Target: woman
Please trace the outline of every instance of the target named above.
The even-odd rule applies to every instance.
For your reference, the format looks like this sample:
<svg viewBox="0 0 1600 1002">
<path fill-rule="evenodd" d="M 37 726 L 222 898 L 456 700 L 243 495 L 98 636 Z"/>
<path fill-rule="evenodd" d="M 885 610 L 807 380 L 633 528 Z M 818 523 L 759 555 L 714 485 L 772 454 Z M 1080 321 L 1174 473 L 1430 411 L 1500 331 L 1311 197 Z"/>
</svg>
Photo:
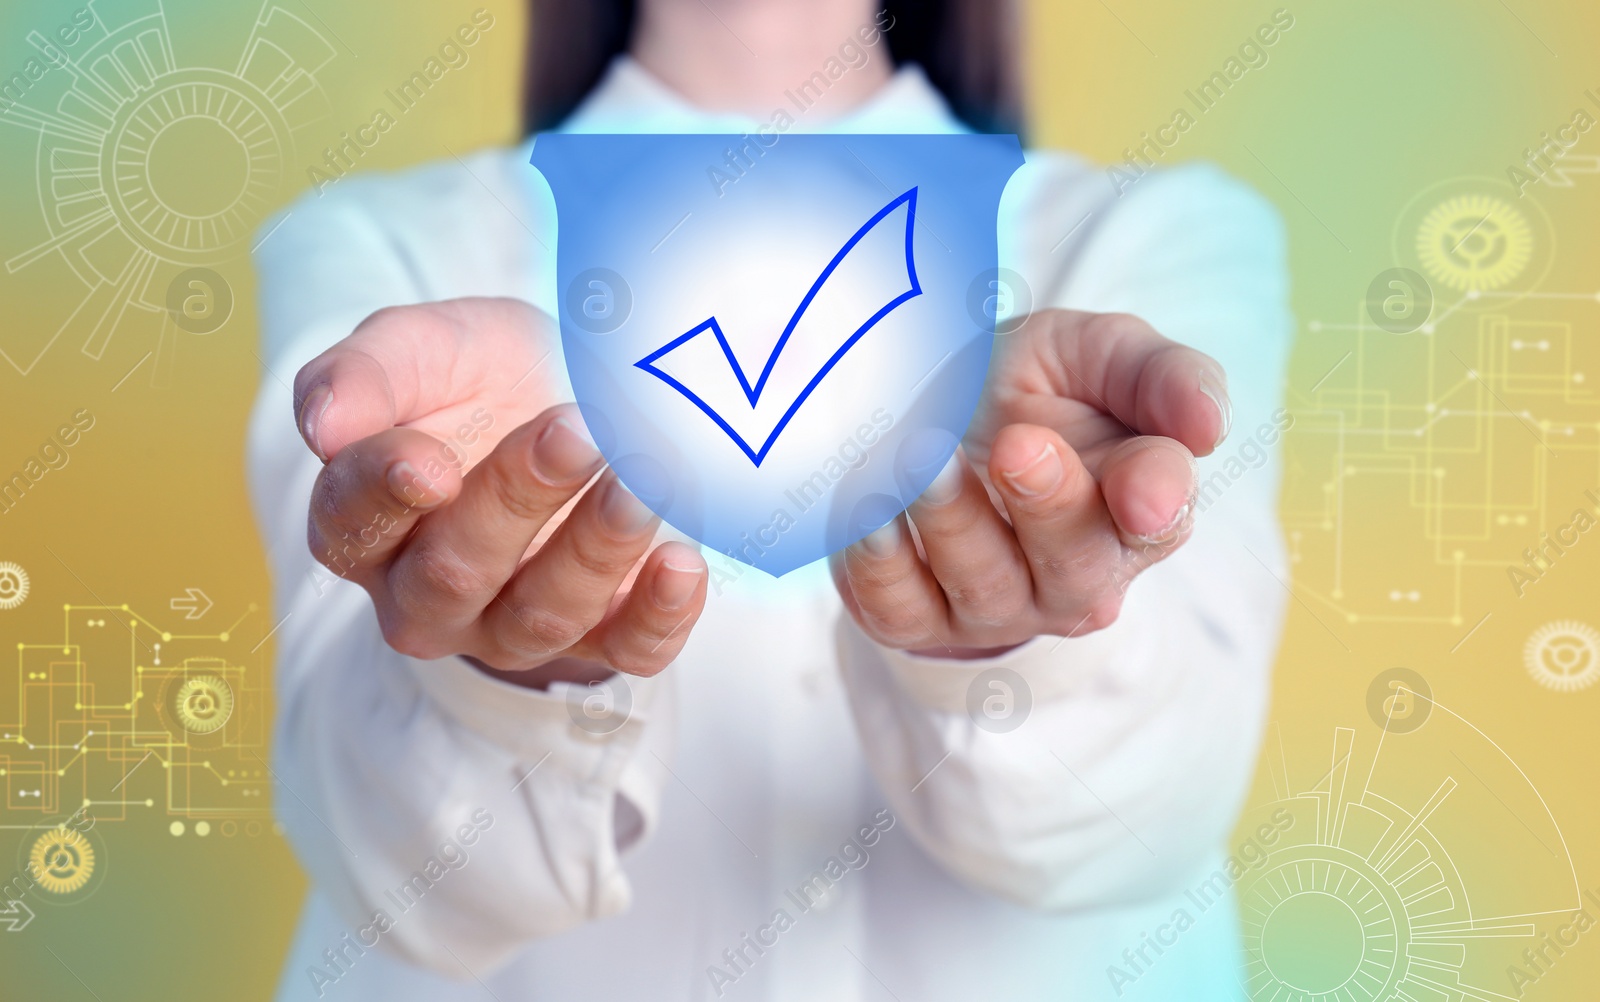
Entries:
<svg viewBox="0 0 1600 1002">
<path fill-rule="evenodd" d="M 1151 174 L 1121 193 L 1076 157 L 1035 153 L 1009 184 L 1001 212 L 1002 263 L 1024 276 L 1040 311 L 998 346 L 981 411 L 957 456 L 904 515 L 831 559 L 775 581 L 675 538 L 607 472 L 564 390 L 554 314 L 554 208 L 523 144 L 388 177 L 354 177 L 296 206 L 259 251 L 267 367 L 249 441 L 254 498 L 276 571 L 279 718 L 274 757 L 282 819 L 314 883 L 279 998 L 501 999 L 1231 998 L 1240 995 L 1233 902 L 1215 876 L 1253 764 L 1284 596 L 1274 468 L 1248 468 L 1222 444 L 1234 420 L 1254 453 L 1276 441 L 1287 326 L 1280 227 L 1262 201 L 1208 167 Z M 1009 11 L 977 0 L 878 9 L 871 0 L 536 1 L 528 87 L 530 128 L 746 133 L 832 57 L 845 65 L 795 129 L 934 134 L 1015 126 L 1016 39 Z"/>
</svg>

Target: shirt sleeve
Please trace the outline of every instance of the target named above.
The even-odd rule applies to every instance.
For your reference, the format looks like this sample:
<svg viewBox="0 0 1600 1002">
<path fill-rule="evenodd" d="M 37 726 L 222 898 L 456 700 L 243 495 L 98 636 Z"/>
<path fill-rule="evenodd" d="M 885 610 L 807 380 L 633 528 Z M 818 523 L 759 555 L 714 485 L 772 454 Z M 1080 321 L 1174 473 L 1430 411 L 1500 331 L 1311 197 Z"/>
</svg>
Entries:
<svg viewBox="0 0 1600 1002">
<path fill-rule="evenodd" d="M 839 650 L 858 730 L 877 781 L 908 830 L 947 871 L 974 887 L 1035 908 L 1074 909 L 1170 893 L 1213 857 L 1236 821 L 1259 746 L 1272 666 L 1288 596 L 1286 563 L 1276 514 L 1278 437 L 1293 419 L 1279 407 L 1289 331 L 1283 236 L 1276 214 L 1257 196 L 1212 168 L 1188 168 L 1145 177 L 1122 199 L 1100 206 L 1086 223 L 1073 276 L 1051 305 L 1138 314 L 1168 336 L 1210 353 L 1227 368 L 1234 405 L 1233 433 L 1216 454 L 1201 462 L 1196 528 L 1185 547 L 1132 582 L 1118 622 L 1101 632 L 1073 639 L 1040 637 L 1000 657 L 979 661 L 939 660 L 881 648 L 846 617 L 840 623 Z"/>
<path fill-rule="evenodd" d="M 458 658 L 419 662 L 386 646 L 366 592 L 314 562 L 306 544 L 306 511 L 320 464 L 296 433 L 290 389 L 296 370 L 378 308 L 419 300 L 415 248 L 402 252 L 376 221 L 384 215 L 362 202 L 364 180 L 348 179 L 335 197 L 304 199 L 268 225 L 256 256 L 262 305 L 263 377 L 249 432 L 248 465 L 253 502 L 273 573 L 276 713 L 272 762 L 277 812 L 303 865 L 354 931 L 383 924 L 382 944 L 410 961 L 456 977 L 504 962 L 520 945 L 626 909 L 630 891 L 618 855 L 653 831 L 671 740 L 669 679 L 612 679 L 595 689 L 558 685 L 537 693 L 488 677 Z"/>
</svg>

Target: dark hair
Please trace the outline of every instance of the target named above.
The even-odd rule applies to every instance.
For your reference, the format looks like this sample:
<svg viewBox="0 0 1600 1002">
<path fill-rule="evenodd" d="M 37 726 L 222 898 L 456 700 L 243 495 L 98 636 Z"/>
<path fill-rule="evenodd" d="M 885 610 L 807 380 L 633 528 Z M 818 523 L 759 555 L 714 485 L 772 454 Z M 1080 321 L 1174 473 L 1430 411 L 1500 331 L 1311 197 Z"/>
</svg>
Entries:
<svg viewBox="0 0 1600 1002">
<path fill-rule="evenodd" d="M 883 0 L 890 54 L 897 64 L 918 63 L 960 118 L 975 130 L 986 132 L 1020 132 L 1023 124 L 1020 61 L 1014 0 Z M 627 50 L 635 23 L 636 0 L 532 0 L 522 108 L 524 131 L 530 133 L 552 127 L 567 117 L 600 80 L 611 60 Z"/>
</svg>

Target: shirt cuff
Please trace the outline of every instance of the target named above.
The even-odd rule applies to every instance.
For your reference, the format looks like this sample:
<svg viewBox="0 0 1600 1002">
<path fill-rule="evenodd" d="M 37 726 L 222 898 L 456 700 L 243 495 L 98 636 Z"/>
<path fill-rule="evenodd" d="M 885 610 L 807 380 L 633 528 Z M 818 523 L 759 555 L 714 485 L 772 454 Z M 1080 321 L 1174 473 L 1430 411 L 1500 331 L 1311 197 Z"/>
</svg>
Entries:
<svg viewBox="0 0 1600 1002">
<path fill-rule="evenodd" d="M 998 656 L 966 660 L 925 656 L 879 646 L 885 664 L 900 690 L 923 708 L 950 713 L 969 713 L 974 692 L 979 702 L 991 691 L 976 682 L 988 673 L 1006 669 L 1021 677 L 1034 704 L 1067 699 L 1081 694 L 1104 678 L 1110 669 L 1128 683 L 1148 684 L 1140 665 L 1150 666 L 1153 638 L 1150 632 L 1137 627 L 1131 601 L 1114 625 L 1081 637 L 1038 636 Z M 862 635 L 860 641 L 873 644 Z"/>
<path fill-rule="evenodd" d="M 661 687 L 658 680 L 616 674 L 605 680 L 587 685 L 555 681 L 544 692 L 519 686 L 488 676 L 460 657 L 426 660 L 406 657 L 407 666 L 422 691 L 456 724 L 504 750 L 530 771 L 534 768 L 558 770 L 581 782 L 620 791 L 640 817 L 638 826 L 648 829 L 658 813 L 659 788 L 646 774 L 653 770 L 628 767 L 636 757 Z"/>
</svg>

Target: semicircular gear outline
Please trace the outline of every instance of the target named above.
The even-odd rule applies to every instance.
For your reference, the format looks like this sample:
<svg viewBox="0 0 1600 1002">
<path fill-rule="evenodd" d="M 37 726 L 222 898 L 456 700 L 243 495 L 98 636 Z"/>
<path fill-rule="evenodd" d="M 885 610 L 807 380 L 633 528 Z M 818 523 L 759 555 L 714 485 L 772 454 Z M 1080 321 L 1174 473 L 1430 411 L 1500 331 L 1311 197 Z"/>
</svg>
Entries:
<svg viewBox="0 0 1600 1002">
<path fill-rule="evenodd" d="M 1263 916 L 1259 922 L 1246 922 L 1246 944 L 1252 955 L 1259 956 L 1260 969 L 1252 982 L 1253 998 L 1274 998 L 1279 991 L 1312 996 L 1334 996 L 1355 981 L 1374 998 L 1388 998 L 1406 975 L 1402 959 L 1412 939 L 1409 919 L 1398 891 L 1386 877 L 1358 855 L 1332 846 L 1309 846 L 1275 856 L 1270 867 L 1246 887 L 1240 899 L 1242 910 Z M 1304 898 L 1306 894 L 1321 895 L 1346 907 L 1358 924 L 1360 942 L 1357 960 L 1338 984 L 1307 984 L 1293 963 L 1276 966 L 1265 941 L 1281 906 Z"/>
<path fill-rule="evenodd" d="M 11 104 L 0 122 L 38 133 L 34 186 L 44 230 L 41 240 L 3 262 L 12 275 L 54 257 L 85 287 L 81 298 L 54 331 L 27 345 L 0 344 L 0 354 L 25 376 L 63 335 L 91 359 L 101 360 L 119 325 L 136 322 L 161 330 L 152 379 L 159 383 L 170 360 L 174 325 L 164 321 L 167 288 L 186 269 L 244 256 L 254 230 L 289 191 L 299 149 L 313 128 L 328 118 L 329 103 L 317 76 L 337 54 L 332 44 L 304 18 L 274 0 L 264 0 L 234 65 L 187 65 L 179 58 L 167 12 L 158 0 L 137 0 L 128 6 L 141 9 L 117 24 L 97 18 L 76 48 L 62 48 L 35 30 L 27 39 L 51 68 L 46 87 Z M 190 176 L 155 178 L 151 158 L 163 142 L 167 129 L 203 123 L 189 138 L 240 162 L 238 182 L 203 207 L 174 205 L 192 200 L 215 179 Z M 209 162 L 206 156 L 161 156 L 156 167 Z"/>
<path fill-rule="evenodd" d="M 1504 749 L 1464 718 L 1434 702 L 1428 728 L 1405 734 L 1386 732 L 1364 745 L 1353 728 L 1335 726 L 1329 758 L 1300 764 L 1293 776 L 1282 743 L 1265 751 L 1272 794 L 1246 812 L 1247 819 L 1261 819 L 1254 860 L 1240 852 L 1236 871 L 1220 870 L 1188 892 L 1192 902 L 1205 908 L 1232 885 L 1237 889 L 1243 951 L 1240 981 L 1247 998 L 1260 1002 L 1291 998 L 1304 1000 L 1419 998 L 1467 1002 L 1494 994 L 1478 979 L 1516 951 L 1504 941 L 1535 937 L 1538 917 L 1570 915 L 1583 901 L 1572 856 L 1544 798 Z M 1550 864 L 1528 863 L 1524 879 L 1513 887 L 1471 888 L 1497 853 L 1517 852 L 1530 844 L 1549 854 Z M 1506 798 L 1535 804 L 1539 814 L 1524 812 L 1519 834 L 1462 823 L 1476 804 L 1493 803 L 1504 810 Z"/>
</svg>

